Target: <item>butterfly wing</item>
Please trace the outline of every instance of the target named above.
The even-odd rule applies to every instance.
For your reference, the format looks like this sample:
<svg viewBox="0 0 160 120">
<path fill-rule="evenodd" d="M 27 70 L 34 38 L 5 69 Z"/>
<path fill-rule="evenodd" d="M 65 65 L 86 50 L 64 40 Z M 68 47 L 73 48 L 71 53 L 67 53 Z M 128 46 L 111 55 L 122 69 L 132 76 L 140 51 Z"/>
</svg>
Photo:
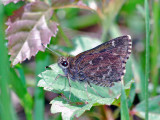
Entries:
<svg viewBox="0 0 160 120">
<path fill-rule="evenodd" d="M 74 74 L 76 79 L 79 81 L 87 81 L 94 84 L 101 86 L 111 86 L 113 82 L 115 82 L 120 81 L 123 77 L 125 73 L 125 68 L 126 62 L 129 57 L 130 53 L 131 55 L 132 44 L 131 37 L 128 35 L 124 36 L 122 36 L 111 40 L 100 45 L 90 50 L 83 52 L 71 59 L 70 64 L 70 68 L 72 68 L 74 67 L 74 71 L 71 70 L 73 69 L 70 69 L 71 74 Z"/>
</svg>

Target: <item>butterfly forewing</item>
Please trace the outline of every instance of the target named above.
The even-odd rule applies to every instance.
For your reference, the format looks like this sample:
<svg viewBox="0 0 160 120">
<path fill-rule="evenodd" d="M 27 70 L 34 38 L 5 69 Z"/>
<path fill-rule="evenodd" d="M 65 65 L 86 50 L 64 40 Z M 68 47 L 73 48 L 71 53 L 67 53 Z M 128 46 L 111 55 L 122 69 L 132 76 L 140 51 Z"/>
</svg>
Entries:
<svg viewBox="0 0 160 120">
<path fill-rule="evenodd" d="M 70 62 L 69 73 L 71 74 L 70 76 L 72 80 L 84 81 L 85 83 L 86 81 L 102 86 L 111 86 L 113 82 L 120 81 L 124 75 L 125 71 L 125 66 L 127 58 L 128 59 L 131 52 L 132 44 L 131 39 L 132 38 L 128 35 L 120 37 L 113 39 L 98 46 L 90 50 L 84 52 L 72 58 L 70 58 Z"/>
</svg>

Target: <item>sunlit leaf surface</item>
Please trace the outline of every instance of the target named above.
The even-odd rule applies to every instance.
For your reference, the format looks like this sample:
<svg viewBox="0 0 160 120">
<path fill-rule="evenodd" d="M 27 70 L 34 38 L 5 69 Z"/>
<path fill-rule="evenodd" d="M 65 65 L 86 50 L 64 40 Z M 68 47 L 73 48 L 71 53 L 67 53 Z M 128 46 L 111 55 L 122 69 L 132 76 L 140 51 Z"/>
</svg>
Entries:
<svg viewBox="0 0 160 120">
<path fill-rule="evenodd" d="M 41 73 L 39 76 L 41 79 L 38 84 L 39 87 L 43 87 L 44 89 L 48 91 L 52 91 L 57 93 L 61 93 L 66 97 L 58 98 L 57 98 L 51 101 L 52 106 L 51 109 L 52 113 L 62 112 L 62 117 L 66 120 L 75 116 L 80 116 L 85 110 L 89 110 L 93 105 L 101 105 L 105 104 L 107 105 L 111 105 L 115 99 L 118 99 L 121 93 L 121 82 L 115 83 L 116 84 L 112 87 L 103 87 L 97 86 L 93 84 L 92 85 L 100 95 L 104 97 L 105 98 L 103 98 L 98 95 L 88 86 L 87 92 L 84 86 L 84 83 L 82 83 L 71 81 L 71 97 L 69 101 L 70 88 L 68 83 L 68 79 L 64 77 L 60 77 L 55 82 L 55 78 L 56 78 L 58 74 L 64 74 L 57 64 L 54 64 L 50 66 L 52 70 L 47 70 Z M 81 52 L 88 49 L 92 48 L 100 44 L 100 42 L 94 39 L 86 37 L 78 37 L 73 40 L 74 44 L 75 47 L 77 48 L 72 51 L 68 52 L 73 54 L 73 51 L 77 51 L 77 53 Z M 125 85 L 125 89 L 129 89 L 132 82 L 131 80 Z M 88 92 L 88 97 L 87 95 Z"/>
<path fill-rule="evenodd" d="M 149 120 L 159 120 L 160 118 L 160 96 L 155 96 L 157 97 L 150 98 L 149 101 L 149 105 L 148 109 L 149 113 Z M 133 110 L 133 114 L 134 113 L 140 117 L 145 118 L 145 101 L 143 101 L 137 105 Z"/>
<path fill-rule="evenodd" d="M 48 5 L 43 2 L 39 2 L 41 1 L 37 2 L 30 3 L 26 5 L 22 8 L 17 11 L 16 12 L 15 14 L 8 19 L 7 23 L 8 27 L 6 31 L 8 42 L 9 54 L 11 55 L 10 59 L 12 63 L 12 65 L 14 65 L 25 60 L 25 59 L 29 59 L 33 56 L 37 54 L 38 51 L 44 51 L 44 46 L 43 48 L 42 44 L 46 46 L 49 42 L 50 44 L 50 39 L 51 37 L 56 35 L 58 29 L 57 28 L 57 23 L 50 21 L 50 19 L 53 13 L 53 11 Z"/>
</svg>

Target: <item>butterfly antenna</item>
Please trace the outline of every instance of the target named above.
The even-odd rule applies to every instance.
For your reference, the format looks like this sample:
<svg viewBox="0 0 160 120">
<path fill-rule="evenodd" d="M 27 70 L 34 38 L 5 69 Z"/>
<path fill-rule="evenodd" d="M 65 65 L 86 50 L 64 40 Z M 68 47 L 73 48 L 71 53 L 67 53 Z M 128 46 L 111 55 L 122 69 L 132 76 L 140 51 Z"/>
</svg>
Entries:
<svg viewBox="0 0 160 120">
<path fill-rule="evenodd" d="M 49 48 L 43 44 L 42 45 L 50 51 L 54 53 L 55 54 L 60 57 L 61 55 L 55 51 Z"/>
</svg>

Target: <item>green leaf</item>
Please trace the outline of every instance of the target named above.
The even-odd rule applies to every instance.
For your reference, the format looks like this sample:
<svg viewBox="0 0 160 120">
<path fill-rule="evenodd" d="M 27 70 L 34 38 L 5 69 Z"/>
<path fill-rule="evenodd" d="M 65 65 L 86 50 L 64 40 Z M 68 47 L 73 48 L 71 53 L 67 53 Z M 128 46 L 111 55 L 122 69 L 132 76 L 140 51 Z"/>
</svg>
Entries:
<svg viewBox="0 0 160 120">
<path fill-rule="evenodd" d="M 134 82 L 131 86 L 129 95 L 127 101 L 128 99 L 128 107 L 131 108 L 135 98 L 136 93 L 135 90 L 135 84 Z"/>
<path fill-rule="evenodd" d="M 122 86 L 121 91 L 121 120 L 129 120 L 129 116 L 128 107 L 127 103 L 126 96 L 123 84 Z"/>
<path fill-rule="evenodd" d="M 159 96 L 155 96 L 157 97 L 150 98 L 148 102 L 149 102 L 148 107 L 149 116 L 149 120 L 159 120 L 160 118 L 160 94 Z M 133 114 L 134 113 L 138 116 L 142 118 L 145 118 L 145 101 L 143 101 L 137 105 L 133 110 Z"/>
<path fill-rule="evenodd" d="M 133 56 L 132 62 L 133 66 L 133 72 L 136 85 L 136 91 L 139 91 L 136 93 L 138 93 L 140 100 L 140 101 L 144 100 L 145 94 L 144 96 L 145 90 L 145 85 L 144 87 L 145 82 L 145 78 L 143 70 L 141 65 L 139 65 L 141 64 L 137 62 Z"/>
<path fill-rule="evenodd" d="M 92 102 L 88 104 L 84 105 L 78 105 L 80 106 L 76 105 L 72 105 L 67 102 L 63 99 L 59 98 L 55 98 L 55 99 L 51 101 L 52 106 L 51 108 L 51 112 L 53 113 L 62 112 L 62 116 L 63 120 L 68 120 L 74 117 L 73 115 L 76 115 L 74 116 L 79 117 L 85 110 L 89 110 L 92 106 L 93 104 Z"/>
<path fill-rule="evenodd" d="M 62 93 L 64 97 L 55 99 L 51 102 L 52 106 L 51 109 L 52 113 L 62 112 L 62 117 L 65 119 L 70 119 L 74 117 L 72 116 L 76 116 L 79 117 L 85 110 L 89 110 L 92 106 L 102 105 L 106 104 L 107 105 L 111 105 L 115 99 L 118 99 L 121 93 L 121 82 L 117 82 L 113 87 L 102 87 L 92 84 L 93 88 L 102 96 L 105 98 L 101 97 L 94 92 L 93 89 L 88 86 L 87 91 L 85 89 L 84 84 L 86 83 L 82 83 L 71 81 L 70 80 L 71 86 L 71 91 L 69 86 L 68 79 L 64 77 L 60 77 L 56 80 L 55 80 L 58 74 L 64 74 L 62 70 L 58 66 L 57 64 L 52 64 L 54 65 L 50 65 L 51 70 L 47 70 L 41 73 L 39 76 L 41 79 L 38 84 L 39 87 L 43 87 L 44 89 L 48 91 L 52 91 L 58 93 Z M 83 51 L 94 47 L 98 45 L 100 42 L 96 40 L 86 37 L 78 37 L 73 40 L 75 48 L 73 51 L 66 51 L 73 55 L 75 55 Z M 131 80 L 127 83 L 128 79 L 125 83 L 125 89 L 129 89 L 132 82 Z M 70 91 L 71 93 L 71 97 L 69 100 Z M 87 95 L 88 92 L 88 97 Z"/>
</svg>

